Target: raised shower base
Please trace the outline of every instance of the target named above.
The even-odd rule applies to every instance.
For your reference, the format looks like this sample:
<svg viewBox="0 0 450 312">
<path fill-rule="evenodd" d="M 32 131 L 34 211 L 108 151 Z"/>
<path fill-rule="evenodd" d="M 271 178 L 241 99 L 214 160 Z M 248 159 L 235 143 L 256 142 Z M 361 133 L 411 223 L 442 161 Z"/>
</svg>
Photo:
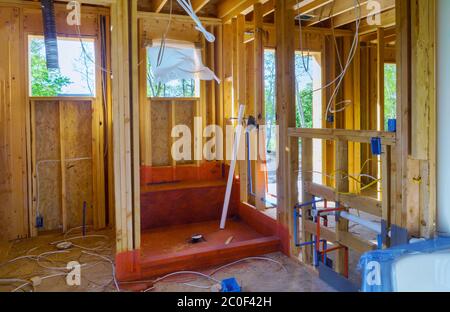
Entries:
<svg viewBox="0 0 450 312">
<path fill-rule="evenodd" d="M 225 230 L 219 230 L 219 221 L 213 221 L 154 229 L 142 233 L 141 266 L 142 276 L 149 277 L 160 276 L 174 271 L 202 269 L 213 266 L 226 263 L 246 257 L 260 255 L 278 251 L 280 242 L 277 236 L 264 236 L 253 229 L 241 220 L 235 220 L 229 219 Z M 206 241 L 194 244 L 190 243 L 189 239 L 194 234 L 202 234 Z M 232 240 L 227 246 L 225 242 L 232 236 Z"/>
</svg>

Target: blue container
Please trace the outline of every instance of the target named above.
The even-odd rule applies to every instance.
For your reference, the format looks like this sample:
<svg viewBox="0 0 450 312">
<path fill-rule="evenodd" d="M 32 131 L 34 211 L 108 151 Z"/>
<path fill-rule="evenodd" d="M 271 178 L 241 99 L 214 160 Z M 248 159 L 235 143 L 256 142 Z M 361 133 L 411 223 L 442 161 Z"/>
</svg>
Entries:
<svg viewBox="0 0 450 312">
<path fill-rule="evenodd" d="M 381 155 L 382 149 L 381 142 L 381 138 L 377 137 L 373 138 L 371 138 L 371 150 L 373 155 Z"/>
<path fill-rule="evenodd" d="M 388 119 L 388 131 L 391 132 L 396 132 L 396 119 Z"/>
<path fill-rule="evenodd" d="M 222 280 L 221 284 L 222 288 L 221 291 L 224 292 L 241 292 L 241 288 L 236 279 L 234 278 L 228 278 L 230 279 L 226 279 Z"/>
</svg>

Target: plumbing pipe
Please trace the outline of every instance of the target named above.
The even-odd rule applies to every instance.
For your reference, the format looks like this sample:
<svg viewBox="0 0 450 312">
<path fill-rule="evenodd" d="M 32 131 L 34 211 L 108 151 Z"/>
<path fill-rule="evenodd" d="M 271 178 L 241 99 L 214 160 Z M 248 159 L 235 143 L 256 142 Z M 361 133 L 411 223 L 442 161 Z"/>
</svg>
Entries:
<svg viewBox="0 0 450 312">
<path fill-rule="evenodd" d="M 349 277 L 349 272 L 348 268 L 349 264 L 349 251 L 348 247 L 342 245 L 338 245 L 340 246 L 333 247 L 322 251 L 321 254 L 327 254 L 331 252 L 338 251 L 336 250 L 344 249 L 344 271 L 343 275 L 347 278 Z"/>
<path fill-rule="evenodd" d="M 380 224 L 370 221 L 364 219 L 349 213 L 345 211 L 341 211 L 339 216 L 350 221 L 356 223 L 365 227 L 377 233 L 377 234 L 381 234 L 382 233 L 381 228 L 381 224 Z"/>
<path fill-rule="evenodd" d="M 450 144 L 448 144 L 448 138 L 450 135 L 450 124 L 447 117 L 450 116 L 450 89 L 448 85 L 450 81 L 450 38 L 448 30 L 450 29 L 450 1 L 446 0 L 438 0 L 436 13 L 437 25 L 437 36 L 436 40 L 437 50 L 437 55 L 436 64 L 440 65 L 436 67 L 437 73 L 437 167 L 437 231 L 440 236 L 450 236 L 450 163 L 447 159 L 450 154 Z"/>
<path fill-rule="evenodd" d="M 239 108 L 238 119 L 238 123 L 236 129 L 236 133 L 232 153 L 232 158 L 229 172 L 224 202 L 222 212 L 220 227 L 222 230 L 225 228 L 229 205 L 230 200 L 233 181 L 234 173 L 236 166 L 237 161 L 237 157 L 239 146 L 242 129 L 242 123 L 245 109 L 245 105 L 241 104 Z"/>
</svg>

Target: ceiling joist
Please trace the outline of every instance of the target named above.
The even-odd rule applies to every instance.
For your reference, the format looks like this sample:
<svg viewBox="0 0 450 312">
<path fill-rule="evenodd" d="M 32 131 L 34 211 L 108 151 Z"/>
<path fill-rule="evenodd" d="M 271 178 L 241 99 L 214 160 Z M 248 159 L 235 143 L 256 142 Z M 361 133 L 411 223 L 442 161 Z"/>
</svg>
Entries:
<svg viewBox="0 0 450 312">
<path fill-rule="evenodd" d="M 165 5 L 168 1 L 169 0 L 155 0 L 153 4 L 153 11 L 157 13 L 161 12 L 161 11 Z"/>
</svg>

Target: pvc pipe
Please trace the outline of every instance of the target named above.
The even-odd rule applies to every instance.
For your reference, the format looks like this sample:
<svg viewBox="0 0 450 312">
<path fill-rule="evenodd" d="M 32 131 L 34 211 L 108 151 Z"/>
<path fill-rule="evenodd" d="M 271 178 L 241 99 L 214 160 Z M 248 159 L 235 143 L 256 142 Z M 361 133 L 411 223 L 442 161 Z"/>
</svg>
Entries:
<svg viewBox="0 0 450 312">
<path fill-rule="evenodd" d="M 370 221 L 364 219 L 349 213 L 345 211 L 341 211 L 339 216 L 350 221 L 356 223 L 365 227 L 377 233 L 377 234 L 381 234 L 382 233 L 381 228 L 381 224 L 380 224 Z"/>
<path fill-rule="evenodd" d="M 225 196 L 220 225 L 220 230 L 225 228 L 228 211 L 231 194 L 232 187 L 235 168 L 236 168 L 237 158 L 240 140 L 242 129 L 242 123 L 245 109 L 245 105 L 240 105 L 239 109 L 238 118 L 238 123 L 236 129 L 236 133 L 232 153 L 232 159 L 229 172 Z"/>
<path fill-rule="evenodd" d="M 447 119 L 450 115 L 450 90 L 449 86 L 450 82 L 450 38 L 449 34 L 450 24 L 450 0 L 438 0 L 436 13 L 437 25 L 437 37 L 436 41 L 437 49 L 437 57 L 436 61 L 439 66 L 436 66 L 437 74 L 437 171 L 437 231 L 440 236 L 450 236 L 450 163 L 448 159 L 450 152 L 450 144 L 448 144 L 448 138 L 450 135 L 450 124 Z"/>
</svg>

